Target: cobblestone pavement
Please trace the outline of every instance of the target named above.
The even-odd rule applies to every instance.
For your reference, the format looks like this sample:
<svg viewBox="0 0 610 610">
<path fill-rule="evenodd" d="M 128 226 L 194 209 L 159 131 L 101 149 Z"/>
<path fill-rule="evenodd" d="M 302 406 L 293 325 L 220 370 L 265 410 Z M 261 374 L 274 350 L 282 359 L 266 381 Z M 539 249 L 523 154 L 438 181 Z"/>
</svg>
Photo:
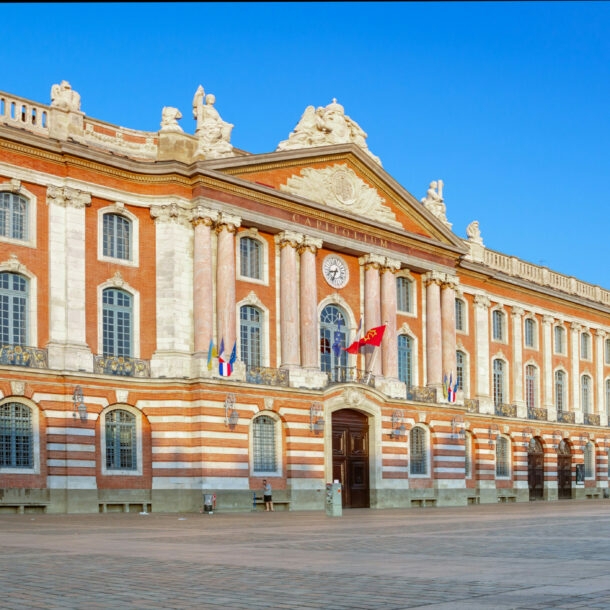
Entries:
<svg viewBox="0 0 610 610">
<path fill-rule="evenodd" d="M 340 518 L 316 512 L 263 512 L 236 514 L 198 514 L 0 515 L 0 609 L 187 609 L 392 610 L 422 608 L 437 610 L 610 608 L 610 500 L 591 500 L 399 510 L 346 510 Z"/>
</svg>

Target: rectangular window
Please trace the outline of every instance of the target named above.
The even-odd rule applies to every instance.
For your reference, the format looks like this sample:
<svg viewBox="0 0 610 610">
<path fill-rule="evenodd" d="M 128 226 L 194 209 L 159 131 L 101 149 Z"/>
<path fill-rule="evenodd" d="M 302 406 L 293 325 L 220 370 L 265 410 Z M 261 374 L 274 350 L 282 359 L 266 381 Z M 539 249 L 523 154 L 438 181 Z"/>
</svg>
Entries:
<svg viewBox="0 0 610 610">
<path fill-rule="evenodd" d="M 271 417 L 265 416 L 258 416 L 253 423 L 253 468 L 254 472 L 275 472 L 277 468 L 275 430 L 275 422 Z"/>
<path fill-rule="evenodd" d="M 565 353 L 565 346 L 564 337 L 565 333 L 564 328 L 560 326 L 556 326 L 554 329 L 554 348 L 555 353 L 561 354 Z"/>
<path fill-rule="evenodd" d="M 397 302 L 397 307 L 398 311 L 412 313 L 413 308 L 412 297 L 412 283 L 407 277 L 397 277 L 396 280 Z"/>
<path fill-rule="evenodd" d="M 527 318 L 524 323 L 524 334 L 525 346 L 531 348 L 535 348 L 535 336 L 536 324 L 534 320 L 530 318 Z"/>
<path fill-rule="evenodd" d="M 505 332 L 504 327 L 504 313 L 499 310 L 494 310 L 492 314 L 492 332 L 493 340 L 498 341 L 504 341 Z"/>
<path fill-rule="evenodd" d="M 460 299 L 455 299 L 455 320 L 456 330 L 461 331 L 465 331 L 465 307 L 464 302 Z"/>
</svg>

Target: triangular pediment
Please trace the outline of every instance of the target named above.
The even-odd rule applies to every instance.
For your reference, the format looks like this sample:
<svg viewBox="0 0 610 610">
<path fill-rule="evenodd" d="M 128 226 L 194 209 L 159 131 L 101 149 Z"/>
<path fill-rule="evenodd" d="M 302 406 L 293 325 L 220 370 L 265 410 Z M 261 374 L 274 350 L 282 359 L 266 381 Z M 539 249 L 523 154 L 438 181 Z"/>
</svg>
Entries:
<svg viewBox="0 0 610 610">
<path fill-rule="evenodd" d="M 451 231 L 451 225 L 430 211 L 429 207 L 412 195 L 368 155 L 352 143 L 299 150 L 284 151 L 206 162 L 206 167 L 290 196 L 297 197 L 299 201 L 308 200 L 333 212 L 351 217 L 393 231 L 404 232 L 438 244 L 464 250 L 462 240 Z"/>
</svg>

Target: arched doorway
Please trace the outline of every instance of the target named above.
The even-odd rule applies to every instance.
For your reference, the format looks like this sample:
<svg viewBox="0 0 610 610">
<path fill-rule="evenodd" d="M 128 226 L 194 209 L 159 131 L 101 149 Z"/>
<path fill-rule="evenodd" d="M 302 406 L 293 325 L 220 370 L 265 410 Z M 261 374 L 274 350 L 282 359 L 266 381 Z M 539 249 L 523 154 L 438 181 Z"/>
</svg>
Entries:
<svg viewBox="0 0 610 610">
<path fill-rule="evenodd" d="M 369 430 L 368 417 L 360 412 L 349 409 L 344 409 L 332 413 L 332 445 L 333 467 L 333 480 L 337 480 L 341 483 L 343 508 L 368 508 L 370 504 L 369 479 Z"/>
<path fill-rule="evenodd" d="M 562 440 L 559 445 L 557 451 L 557 466 L 558 488 L 558 499 L 572 499 L 572 456 L 569 444 L 564 440 Z"/>
<path fill-rule="evenodd" d="M 538 438 L 531 438 L 528 448 L 528 476 L 529 500 L 542 500 L 544 496 L 544 453 L 542 445 Z"/>
</svg>

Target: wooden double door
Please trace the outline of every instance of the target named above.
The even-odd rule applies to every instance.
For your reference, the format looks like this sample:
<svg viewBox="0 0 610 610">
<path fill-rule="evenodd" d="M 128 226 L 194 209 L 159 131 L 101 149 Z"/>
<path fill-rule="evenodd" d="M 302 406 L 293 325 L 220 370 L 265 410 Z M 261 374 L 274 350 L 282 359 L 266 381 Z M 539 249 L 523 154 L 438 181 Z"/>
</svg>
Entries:
<svg viewBox="0 0 610 610">
<path fill-rule="evenodd" d="M 542 445 L 538 438 L 533 438 L 530 442 L 528 449 L 528 479 L 529 497 L 530 501 L 535 500 L 542 500 L 544 497 L 544 454 Z"/>
<path fill-rule="evenodd" d="M 561 440 L 558 448 L 557 461 L 558 495 L 558 499 L 572 499 L 572 456 L 570 447 L 565 440 Z"/>
<path fill-rule="evenodd" d="M 369 428 L 367 416 L 354 410 L 344 409 L 333 413 L 332 422 L 333 479 L 340 481 L 342 492 L 342 504 L 344 508 L 368 508 L 370 504 L 369 475 Z"/>
</svg>

